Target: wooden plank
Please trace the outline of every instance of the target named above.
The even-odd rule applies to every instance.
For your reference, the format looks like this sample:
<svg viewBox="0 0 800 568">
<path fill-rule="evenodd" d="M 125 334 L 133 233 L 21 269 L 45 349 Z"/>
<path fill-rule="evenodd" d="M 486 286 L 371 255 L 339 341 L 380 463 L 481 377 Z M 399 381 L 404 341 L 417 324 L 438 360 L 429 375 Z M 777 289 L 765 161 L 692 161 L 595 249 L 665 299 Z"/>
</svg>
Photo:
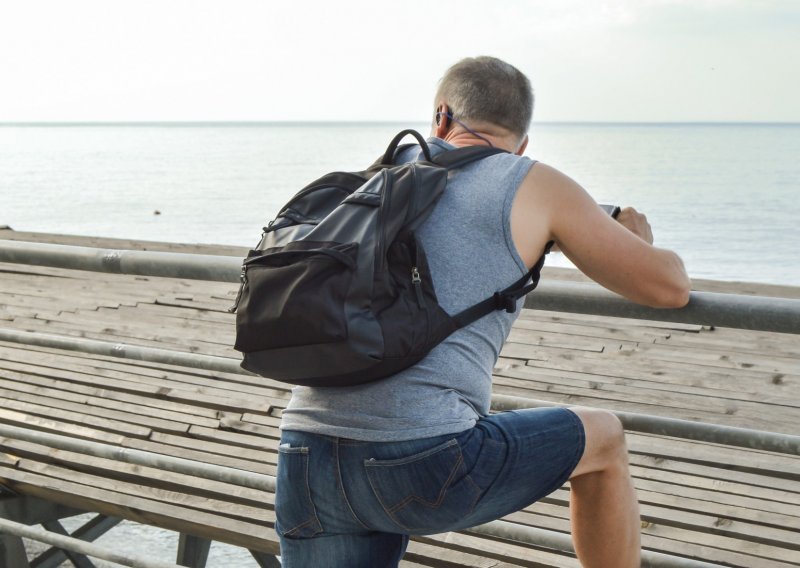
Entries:
<svg viewBox="0 0 800 568">
<path fill-rule="evenodd" d="M 69 482 L 128 496 L 145 498 L 149 501 L 178 506 L 186 509 L 186 515 L 191 516 L 198 512 L 214 513 L 220 516 L 262 525 L 267 523 L 274 524 L 275 518 L 274 510 L 265 506 L 256 506 L 237 503 L 231 500 L 216 499 L 209 494 L 199 495 L 157 487 L 146 484 L 131 482 L 118 478 L 94 475 L 51 464 L 31 460 L 21 459 L 17 471 L 33 473 L 62 481 Z"/>
<path fill-rule="evenodd" d="M 435 557 L 437 547 L 451 547 L 456 550 L 467 552 L 484 557 L 492 562 L 509 563 L 513 566 L 524 566 L 570 568 L 580 568 L 580 564 L 574 556 L 566 553 L 562 553 L 530 545 L 457 532 L 449 532 L 444 534 L 413 537 L 415 542 L 430 544 L 432 549 L 421 551 Z M 495 567 L 494 563 L 487 566 Z"/>
<path fill-rule="evenodd" d="M 193 510 L 190 515 L 185 508 L 140 497 L 118 493 L 28 472 L 22 472 L 5 468 L 0 470 L 0 480 L 15 491 L 64 505 L 127 519 L 137 522 L 243 547 L 275 555 L 279 554 L 279 542 L 271 526 L 246 522 L 206 512 Z"/>
<path fill-rule="evenodd" d="M 54 433 L 67 436 L 118 445 L 126 438 L 122 435 L 98 429 L 26 414 L 0 408 L 0 421 L 7 424 Z"/>
<path fill-rule="evenodd" d="M 569 364 L 555 365 L 539 362 L 534 362 L 528 365 L 505 364 L 495 368 L 494 375 L 542 382 L 544 381 L 562 384 L 589 385 L 598 384 L 600 388 L 610 388 L 624 392 L 630 389 L 634 392 L 647 391 L 679 392 L 680 394 L 698 398 L 702 400 L 706 397 L 748 402 L 758 404 L 769 404 L 800 408 L 800 400 L 787 399 L 784 393 L 761 388 L 748 378 L 744 381 L 737 381 L 729 375 L 729 382 L 724 385 L 709 385 L 682 375 L 675 377 L 666 374 L 642 376 L 618 365 L 593 365 L 587 369 L 572 369 Z"/>
<path fill-rule="evenodd" d="M 201 444 L 191 444 L 191 439 L 182 438 L 190 447 L 169 444 L 150 440 L 130 439 L 126 440 L 121 444 L 125 447 L 188 459 L 194 460 L 204 463 L 218 465 L 275 476 L 277 456 L 266 453 L 250 451 L 250 455 L 246 457 L 235 456 L 230 454 L 226 455 L 221 453 L 208 451 L 204 442 L 201 448 L 196 448 Z M 256 458 L 264 460 L 259 462 Z"/>
<path fill-rule="evenodd" d="M 264 434 L 261 436 L 254 436 L 225 431 L 218 430 L 195 426 L 191 426 L 189 430 L 189 435 L 199 439 L 232 444 L 250 448 L 263 449 L 268 449 L 276 446 L 276 441 L 280 438 L 280 434 L 276 430 L 264 428 Z M 253 425 L 254 428 L 258 426 Z"/>
<path fill-rule="evenodd" d="M 672 384 L 693 386 L 730 391 L 741 389 L 756 394 L 761 388 L 768 392 L 788 394 L 794 401 L 798 398 L 794 393 L 800 394 L 800 376 L 768 371 L 754 371 L 747 369 L 726 370 L 699 366 L 686 361 L 674 361 L 668 362 L 633 358 L 621 353 L 595 357 L 589 354 L 580 358 L 554 358 L 526 361 L 526 365 L 537 368 L 557 369 L 592 374 L 600 374 L 617 377 L 621 380 L 632 381 L 648 379 Z"/>
<path fill-rule="evenodd" d="M 514 323 L 512 329 L 524 329 L 546 334 L 557 334 L 563 337 L 579 337 L 613 341 L 620 340 L 627 342 L 653 342 L 657 339 L 667 339 L 677 332 L 673 330 L 647 328 L 643 327 L 632 327 L 624 328 L 611 325 L 596 325 L 588 326 L 581 323 L 569 323 L 548 321 L 544 318 L 524 318 L 520 317 Z"/>
<path fill-rule="evenodd" d="M 200 370 L 183 367 L 114 358 L 101 364 L 99 358 L 88 370 L 84 367 L 60 364 L 59 360 L 43 361 L 32 371 L 30 363 L 8 360 L 0 360 L 0 368 L 20 372 L 35 372 L 40 375 L 77 381 L 86 380 L 82 375 L 90 375 L 90 380 L 96 382 L 117 379 L 130 383 L 153 385 L 157 387 L 171 387 L 201 393 L 213 393 L 218 397 L 225 398 L 247 396 L 267 400 L 285 401 L 289 395 L 289 386 L 260 377 Z M 256 411 L 264 405 L 252 405 L 249 397 L 246 401 L 247 407 Z M 114 369 L 122 369 L 122 372 L 105 372 L 107 366 Z M 198 393 L 198 400 L 203 398 Z M 91 359 L 83 358 L 85 362 Z"/>
<path fill-rule="evenodd" d="M 12 454 L 6 453 L 0 453 L 0 466 L 9 467 L 16 467 L 19 461 L 18 457 Z"/>
<path fill-rule="evenodd" d="M 618 341 L 599 340 L 588 338 L 582 338 L 577 336 L 559 337 L 554 334 L 543 334 L 536 331 L 519 328 L 512 328 L 508 337 L 508 341 L 524 344 L 537 347 L 547 347 L 553 349 L 564 349 L 578 351 L 588 351 L 602 353 L 608 344 L 616 350 L 624 342 Z M 632 343 L 633 347 L 637 344 Z"/>
<path fill-rule="evenodd" d="M 41 418 L 52 419 L 65 423 L 91 427 L 102 430 L 127 436 L 145 438 L 149 437 L 151 429 L 147 427 L 117 420 L 108 417 L 92 415 L 77 411 L 39 405 L 12 399 L 0 397 L 0 405 L 4 411 L 15 411 L 26 416 L 25 424 L 36 425 Z M 18 418 L 8 418 L 0 412 L 0 418 L 12 420 L 19 422 Z"/>
<path fill-rule="evenodd" d="M 272 438 L 280 439 L 280 434 L 277 430 L 280 424 L 280 420 L 274 418 L 262 417 L 264 422 L 271 420 L 272 422 L 268 424 L 259 424 L 247 421 L 243 421 L 231 416 L 223 416 L 220 422 L 221 429 L 250 434 L 254 434 Z"/>
<path fill-rule="evenodd" d="M 201 384 L 193 388 L 189 382 L 177 382 L 177 389 L 175 381 L 143 376 L 129 376 L 129 380 L 121 380 L 93 375 L 89 376 L 65 372 L 59 369 L 45 368 L 36 369 L 39 375 L 92 386 L 100 384 L 105 388 L 141 394 L 146 393 L 162 398 L 186 403 L 195 402 L 207 407 L 221 410 L 226 409 L 244 409 L 257 413 L 267 413 L 270 406 L 269 402 L 262 402 L 254 397 L 245 398 L 245 393 L 236 393 L 220 388 L 206 387 Z M 20 366 L 11 363 L 0 361 L 0 369 L 23 370 Z M 197 378 L 198 383 L 204 382 L 201 378 Z"/>
<path fill-rule="evenodd" d="M 636 405 L 650 405 L 657 408 L 649 413 L 679 417 L 702 418 L 706 421 L 742 426 L 771 431 L 793 432 L 800 417 L 800 408 L 784 405 L 777 401 L 772 404 L 762 402 L 709 395 L 700 396 L 683 392 L 677 389 L 668 390 L 643 388 L 635 384 L 620 385 L 606 379 L 572 378 L 576 375 L 567 374 L 554 378 L 521 369 L 512 369 L 497 372 L 494 376 L 494 387 L 496 392 L 503 392 L 508 389 L 520 389 L 520 396 L 536 399 L 546 395 L 549 401 L 554 397 L 575 403 L 580 400 L 603 399 L 619 404 L 619 409 L 626 408 Z"/>
<path fill-rule="evenodd" d="M 631 465 L 632 474 L 641 481 L 643 488 L 646 483 L 661 484 L 656 486 L 662 493 L 683 496 L 695 495 L 698 501 L 709 500 L 730 506 L 743 507 L 749 510 L 800 517 L 800 493 L 775 489 L 770 482 L 775 478 L 765 478 L 760 483 L 769 483 L 769 487 L 761 487 L 726 478 L 723 474 L 725 470 L 718 468 L 719 475 L 713 478 L 704 477 L 698 474 L 678 473 L 671 471 L 665 471 L 659 468 Z M 792 522 L 786 520 L 777 525 L 792 526 Z M 736 472 L 735 477 L 741 480 L 741 473 Z M 793 483 L 794 488 L 800 490 L 800 485 Z"/>
<path fill-rule="evenodd" d="M 18 373 L 0 369 L 0 386 L 4 389 L 61 398 L 75 402 L 91 402 L 96 405 L 101 406 L 105 404 L 111 407 L 120 409 L 139 408 L 144 413 L 151 413 L 156 416 L 173 417 L 178 421 L 213 427 L 218 425 L 217 417 L 220 411 L 156 398 L 134 393 L 119 392 L 104 388 L 97 388 L 63 380 L 52 379 L 35 375 Z"/>
<path fill-rule="evenodd" d="M 147 437 L 151 430 L 159 430 L 180 433 L 188 431 L 189 424 L 162 419 L 157 417 L 109 409 L 85 403 L 78 404 L 50 397 L 32 395 L 22 392 L 11 391 L 0 387 L 0 404 L 5 404 L 6 408 L 31 412 L 45 416 L 58 417 L 60 412 L 68 411 L 73 414 L 85 414 L 90 417 L 141 426 L 147 434 L 139 437 Z"/>
<path fill-rule="evenodd" d="M 690 361 L 698 365 L 728 369 L 735 369 L 742 368 L 771 373 L 780 372 L 794 374 L 800 374 L 800 359 L 773 354 L 765 355 L 758 355 L 750 353 L 738 353 L 732 350 L 727 352 L 711 352 L 696 350 L 676 350 L 667 345 L 655 344 L 641 344 L 635 349 L 645 356 L 650 359 L 681 362 Z"/>
<path fill-rule="evenodd" d="M 637 453 L 629 453 L 629 462 L 635 466 L 641 466 L 641 471 L 656 472 L 661 473 L 669 478 L 675 475 L 678 480 L 683 475 L 688 475 L 697 480 L 691 484 L 699 484 L 704 481 L 731 493 L 738 493 L 732 488 L 740 485 L 742 494 L 757 496 L 767 501 L 772 500 L 794 502 L 800 498 L 800 486 L 795 480 L 777 476 L 770 476 L 768 472 L 754 473 L 740 471 L 727 468 L 727 461 L 716 466 L 684 461 L 680 459 L 674 459 Z M 773 497 L 773 492 L 777 493 L 778 497 Z"/>
<path fill-rule="evenodd" d="M 68 469 L 75 473 L 85 473 L 92 476 L 106 477 L 116 481 L 157 488 L 178 489 L 190 494 L 255 506 L 274 503 L 274 494 L 268 492 L 180 473 L 108 459 L 91 456 L 85 454 L 51 448 L 43 445 L 7 438 L 0 438 L 0 448 L 20 458 L 24 458 L 29 468 L 32 463 L 50 464 Z M 62 478 L 59 474 L 54 477 Z"/>
<path fill-rule="evenodd" d="M 281 422 L 280 418 L 271 415 L 267 416 L 250 413 L 244 413 L 241 418 L 242 421 L 266 426 L 270 426 L 275 428 L 279 427 Z M 271 412 L 276 408 L 272 407 L 269 412 Z"/>
<path fill-rule="evenodd" d="M 627 433 L 626 438 L 630 452 L 674 460 L 687 461 L 707 465 L 724 464 L 729 469 L 781 478 L 800 479 L 800 459 L 796 456 L 766 452 L 671 438 L 652 436 L 644 434 Z"/>
<path fill-rule="evenodd" d="M 180 436 L 157 432 L 153 432 L 150 437 L 151 441 L 179 448 L 196 449 L 207 453 L 240 458 L 255 462 L 263 462 L 271 464 L 277 464 L 277 452 L 278 440 L 274 438 L 263 441 L 263 445 L 258 447 L 233 445 L 226 441 L 216 441 L 208 439 Z M 275 436 L 278 436 L 277 430 Z M 256 436 L 251 438 L 255 440 Z"/>
<path fill-rule="evenodd" d="M 761 568 L 786 568 L 794 565 L 792 561 L 797 558 L 796 551 L 772 545 L 735 539 L 723 534 L 711 534 L 700 532 L 690 525 L 664 523 L 662 519 L 650 518 L 643 523 L 642 534 L 642 544 L 644 548 L 672 555 L 691 557 L 709 562 L 746 568 L 757 566 Z M 509 515 L 503 519 L 524 525 L 565 532 L 569 530 L 569 523 L 566 514 L 566 507 L 552 506 L 545 502 L 540 502 L 522 511 Z"/>
<path fill-rule="evenodd" d="M 519 318 L 530 319 L 538 319 L 558 323 L 579 323 L 580 325 L 621 328 L 647 328 L 659 330 L 677 330 L 691 332 L 699 332 L 710 329 L 709 326 L 690 324 L 621 318 L 606 316 L 597 316 L 586 314 L 573 314 L 566 312 L 556 312 L 541 310 L 535 310 L 523 309 Z"/>
<path fill-rule="evenodd" d="M 0 354 L 8 353 L 6 360 L 16 360 L 22 358 L 21 362 L 33 363 L 37 366 L 43 366 L 58 369 L 71 369 L 82 373 L 124 379 L 130 375 L 182 381 L 194 385 L 199 384 L 253 394 L 263 397 L 283 401 L 290 397 L 292 386 L 258 376 L 210 371 L 160 363 L 153 363 L 114 357 L 107 357 L 73 351 L 67 351 L 4 343 L 0 342 Z M 47 354 L 52 363 L 47 365 L 43 363 L 41 354 Z M 28 352 L 33 359 L 25 359 L 24 352 Z M 5 351 L 5 346 L 17 348 L 10 351 Z M 0 358 L 0 363 L 8 362 Z M 65 360 L 72 362 L 66 366 Z"/>
</svg>

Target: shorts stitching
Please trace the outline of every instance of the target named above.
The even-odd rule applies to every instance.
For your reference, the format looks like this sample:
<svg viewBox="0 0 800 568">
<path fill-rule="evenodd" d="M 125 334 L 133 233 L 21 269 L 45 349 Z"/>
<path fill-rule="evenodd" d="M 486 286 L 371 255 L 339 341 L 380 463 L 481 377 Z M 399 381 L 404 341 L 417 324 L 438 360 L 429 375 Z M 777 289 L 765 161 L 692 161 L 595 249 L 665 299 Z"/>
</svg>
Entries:
<svg viewBox="0 0 800 568">
<path fill-rule="evenodd" d="M 350 513 L 359 525 L 366 530 L 370 530 L 369 529 L 356 514 L 351 505 L 344 490 L 339 457 L 339 440 L 336 440 L 333 445 L 333 466 L 335 470 L 337 487 L 340 494 Z"/>
<path fill-rule="evenodd" d="M 287 453 L 295 453 L 304 457 L 304 470 L 303 480 L 307 499 L 309 504 L 311 505 L 312 517 L 308 520 L 284 532 L 284 536 L 290 536 L 309 525 L 316 523 L 319 528 L 322 529 L 321 524 L 318 519 L 311 495 L 308 475 L 309 461 L 309 448 L 300 448 L 300 450 L 304 450 L 306 451 L 292 452 Z M 314 534 L 318 534 L 321 530 L 317 530 Z"/>
<path fill-rule="evenodd" d="M 314 517 L 303 523 L 287 531 L 284 531 L 284 536 L 290 537 L 294 533 L 298 532 L 305 527 L 314 523 L 318 521 L 315 515 Z"/>
<path fill-rule="evenodd" d="M 397 505 L 387 512 L 391 514 L 401 509 L 411 502 L 415 501 L 424 505 L 432 509 L 437 509 L 441 506 L 446 494 L 452 483 L 453 478 L 460 467 L 464 463 L 463 454 L 459 453 L 459 458 L 453 467 L 449 476 L 443 486 L 443 489 L 438 496 L 436 502 L 430 502 L 411 494 Z"/>
<path fill-rule="evenodd" d="M 365 465 L 368 467 L 376 467 L 393 466 L 410 464 L 430 456 L 440 451 L 445 450 L 458 445 L 458 441 L 454 438 L 443 443 L 423 451 L 407 457 L 397 459 L 373 461 L 374 460 L 365 460 Z"/>
</svg>

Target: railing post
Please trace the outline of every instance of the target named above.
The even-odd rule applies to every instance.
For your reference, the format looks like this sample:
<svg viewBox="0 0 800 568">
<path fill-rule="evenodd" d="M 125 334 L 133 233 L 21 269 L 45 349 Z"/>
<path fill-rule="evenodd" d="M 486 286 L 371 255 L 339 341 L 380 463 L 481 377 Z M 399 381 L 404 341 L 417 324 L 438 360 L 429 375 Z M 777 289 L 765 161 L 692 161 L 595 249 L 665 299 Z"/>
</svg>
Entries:
<svg viewBox="0 0 800 568">
<path fill-rule="evenodd" d="M 179 543 L 176 563 L 190 568 L 205 568 L 210 550 L 211 540 L 184 533 L 180 533 Z"/>
<path fill-rule="evenodd" d="M 257 551 L 251 550 L 250 551 L 252 555 L 258 564 L 260 568 L 280 568 L 281 564 L 280 563 L 275 556 L 265 553 Z"/>
<path fill-rule="evenodd" d="M 28 563 L 26 550 L 23 542 L 21 538 L 13 535 L 0 533 L 0 567 L 30 568 L 30 564 Z"/>
</svg>

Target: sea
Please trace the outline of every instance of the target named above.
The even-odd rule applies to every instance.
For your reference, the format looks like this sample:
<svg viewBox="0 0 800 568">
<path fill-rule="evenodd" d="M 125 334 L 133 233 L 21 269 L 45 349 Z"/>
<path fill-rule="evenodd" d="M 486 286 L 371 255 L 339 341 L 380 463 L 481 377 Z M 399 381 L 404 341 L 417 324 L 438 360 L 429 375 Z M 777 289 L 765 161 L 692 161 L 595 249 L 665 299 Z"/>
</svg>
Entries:
<svg viewBox="0 0 800 568">
<path fill-rule="evenodd" d="M 104 124 L 0 124 L 0 223 L 16 230 L 177 242 L 251 246 L 257 242 L 261 229 L 298 190 L 317 177 L 332 170 L 360 170 L 370 164 L 399 130 L 412 127 L 427 134 L 425 123 L 108 123 Z M 598 202 L 634 207 L 648 216 L 657 244 L 680 253 L 691 277 L 800 286 L 800 124 L 718 123 L 621 124 L 607 123 L 534 123 L 527 155 L 560 169 L 581 184 Z M 177 534 L 126 522 L 99 539 L 98 544 L 133 554 L 146 554 L 152 560 L 175 561 Z M 257 564 L 244 549 L 213 543 L 208 568 L 257 568 Z M 568 259 L 553 253 L 547 264 L 570 267 Z M 66 528 L 73 529 L 87 518 L 65 519 Z"/>
<path fill-rule="evenodd" d="M 399 130 L 410 127 L 427 134 L 425 123 L 146 123 L 142 124 L 1 124 L 0 130 L 0 224 L 19 230 L 194 243 L 210 243 L 253 246 L 263 227 L 292 195 L 313 179 L 331 170 L 361 170 L 375 159 Z M 716 123 L 619 124 L 546 123 L 533 125 L 527 155 L 558 168 L 577 181 L 599 202 L 635 207 L 648 216 L 657 244 L 681 254 L 691 277 L 800 286 L 800 124 Z M 553 254 L 549 265 L 571 266 L 565 258 Z"/>
</svg>

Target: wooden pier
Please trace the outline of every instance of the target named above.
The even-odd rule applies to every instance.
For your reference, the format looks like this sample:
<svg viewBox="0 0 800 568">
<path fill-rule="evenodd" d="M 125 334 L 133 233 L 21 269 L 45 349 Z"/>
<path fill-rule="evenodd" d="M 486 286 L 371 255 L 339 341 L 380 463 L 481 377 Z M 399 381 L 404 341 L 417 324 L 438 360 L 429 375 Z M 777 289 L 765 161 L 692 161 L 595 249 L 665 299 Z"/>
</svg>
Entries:
<svg viewBox="0 0 800 568">
<path fill-rule="evenodd" d="M 800 422 L 800 337 L 793 335 L 526 310 L 515 326 L 495 370 L 494 393 L 797 435 Z M 0 341 L 0 423 L 270 475 L 275 473 L 280 417 L 290 395 L 286 385 L 261 378 L 101 356 Z M 644 548 L 717 565 L 750 568 L 800 567 L 800 458 L 796 456 L 630 432 L 628 436 L 633 472 L 641 504 Z M 226 542 L 269 555 L 279 554 L 271 492 L 48 447 L 5 437 L 0 439 L 0 502 L 21 499 L 145 523 L 200 538 Z M 233 358 L 233 316 L 227 313 L 237 288 L 231 284 L 97 273 L 0 263 L 0 328 L 29 331 Z M 479 567 L 579 567 L 573 556 L 541 547 L 464 532 L 414 538 L 402 566 Z M 174 245 L 0 231 L 0 238 L 92 246 L 244 256 L 244 250 L 232 247 Z M 505 518 L 512 523 L 568 533 L 568 485 L 532 507 Z M 698 281 L 696 287 L 703 290 L 800 298 L 800 288 Z M 545 269 L 544 278 L 579 278 L 572 270 Z"/>
</svg>

